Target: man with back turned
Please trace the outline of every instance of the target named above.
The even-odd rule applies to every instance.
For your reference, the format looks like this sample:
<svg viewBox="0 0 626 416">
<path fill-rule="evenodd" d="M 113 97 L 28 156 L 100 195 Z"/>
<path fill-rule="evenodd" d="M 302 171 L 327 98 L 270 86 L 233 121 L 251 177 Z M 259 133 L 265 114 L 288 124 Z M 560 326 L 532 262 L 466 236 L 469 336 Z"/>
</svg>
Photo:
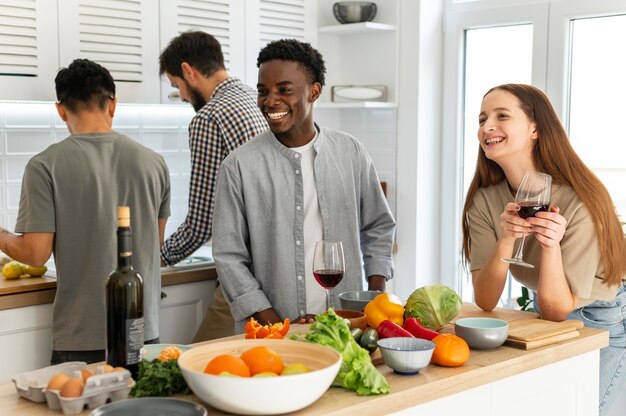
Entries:
<svg viewBox="0 0 626 416">
<path fill-rule="evenodd" d="M 158 314 L 161 285 L 159 247 L 163 240 L 166 221 L 170 214 L 170 176 L 163 157 L 129 138 L 112 130 L 112 123 L 116 108 L 115 84 L 108 70 L 96 63 L 85 59 L 78 59 L 59 71 L 55 79 L 57 99 L 56 109 L 71 135 L 31 158 L 25 169 L 15 230 L 18 236 L 0 228 L 0 248 L 15 260 L 36 266 L 44 264 L 54 252 L 57 280 L 53 312 L 51 364 L 72 361 L 98 362 L 105 360 L 106 328 L 105 285 L 107 276 L 115 269 L 117 262 L 116 228 L 118 205 L 130 206 L 133 229 L 133 266 L 144 278 L 144 334 L 146 343 L 158 342 L 159 332 Z"/>
</svg>

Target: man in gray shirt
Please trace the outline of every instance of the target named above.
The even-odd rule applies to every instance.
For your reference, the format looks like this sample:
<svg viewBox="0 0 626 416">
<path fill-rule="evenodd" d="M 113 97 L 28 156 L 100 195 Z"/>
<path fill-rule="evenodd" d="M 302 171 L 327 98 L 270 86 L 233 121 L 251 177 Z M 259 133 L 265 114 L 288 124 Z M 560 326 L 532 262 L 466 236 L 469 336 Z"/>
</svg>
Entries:
<svg viewBox="0 0 626 416">
<path fill-rule="evenodd" d="M 31 158 L 25 169 L 15 230 L 20 236 L 0 228 L 0 248 L 12 258 L 36 266 L 44 264 L 54 252 L 57 280 L 53 312 L 51 364 L 72 361 L 99 362 L 105 359 L 106 327 L 105 285 L 107 277 L 117 266 L 117 206 L 129 206 L 133 231 L 133 266 L 144 278 L 144 334 L 146 343 L 158 342 L 159 332 L 158 314 L 161 284 L 159 249 L 170 212 L 170 180 L 168 168 L 162 156 L 112 129 L 112 122 L 116 107 L 115 84 L 108 70 L 96 63 L 85 59 L 78 59 L 58 72 L 55 81 L 58 113 L 72 135 Z"/>
<path fill-rule="evenodd" d="M 322 55 L 308 44 L 290 39 L 270 42 L 258 55 L 258 104 L 271 128 L 231 153 L 223 162 L 218 180 L 214 221 L 213 252 L 218 272 L 239 333 L 250 316 L 263 324 L 278 322 L 286 318 L 302 323 L 311 322 L 314 316 L 325 309 L 324 289 L 313 280 L 311 263 L 315 241 L 323 239 L 333 239 L 343 242 L 346 267 L 343 279 L 336 288 L 336 292 L 363 289 L 365 276 L 369 289 L 385 291 L 385 281 L 393 277 L 392 247 L 395 229 L 395 221 L 389 209 L 372 162 L 362 145 L 347 133 L 317 126 L 313 121 L 313 106 L 323 88 L 325 67 Z"/>
</svg>

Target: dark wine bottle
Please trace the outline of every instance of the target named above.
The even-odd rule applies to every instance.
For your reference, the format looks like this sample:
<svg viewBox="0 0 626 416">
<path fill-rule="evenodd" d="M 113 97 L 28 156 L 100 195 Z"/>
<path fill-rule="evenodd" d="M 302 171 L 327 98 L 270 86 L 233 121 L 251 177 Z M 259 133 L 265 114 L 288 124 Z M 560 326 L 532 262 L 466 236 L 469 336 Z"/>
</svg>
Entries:
<svg viewBox="0 0 626 416">
<path fill-rule="evenodd" d="M 118 227 L 117 231 L 118 251 L 118 267 L 107 277 L 106 288 L 107 322 L 106 328 L 107 352 L 107 363 L 114 367 L 120 366 L 129 370 L 134 378 L 137 378 L 138 365 L 140 360 L 140 352 L 144 344 L 143 289 L 143 279 L 133 268 L 131 263 L 132 253 L 132 234 L 130 224 L 130 211 L 128 206 L 118 207 Z"/>
</svg>

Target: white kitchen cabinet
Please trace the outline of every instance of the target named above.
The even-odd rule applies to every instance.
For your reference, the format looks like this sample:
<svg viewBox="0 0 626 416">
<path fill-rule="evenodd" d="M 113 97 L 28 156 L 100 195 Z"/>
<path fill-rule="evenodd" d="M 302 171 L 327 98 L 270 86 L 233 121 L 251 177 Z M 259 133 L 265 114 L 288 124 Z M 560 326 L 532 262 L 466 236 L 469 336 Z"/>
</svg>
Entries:
<svg viewBox="0 0 626 416">
<path fill-rule="evenodd" d="M 169 103 L 174 101 L 168 97 L 173 90 L 166 79 L 159 76 L 158 56 L 173 37 L 186 30 L 203 30 L 216 36 L 222 45 L 228 71 L 250 85 L 256 85 L 257 76 L 256 59 L 260 48 L 271 40 L 289 37 L 309 41 L 315 37 L 316 25 L 315 2 L 303 0 L 159 0 L 4 0 L 0 8 L 0 100 L 55 100 L 54 79 L 59 68 L 66 66 L 75 58 L 92 59 L 110 70 L 116 82 L 118 101 L 126 103 Z"/>
<path fill-rule="evenodd" d="M 318 103 L 318 108 L 385 108 L 394 107 L 397 99 L 398 32 L 396 28 L 399 10 L 398 0 L 388 0 L 384 2 L 377 2 L 377 14 L 372 22 L 345 24 L 339 24 L 332 13 L 334 0 L 319 0 L 318 5 L 318 47 L 325 60 L 327 69 L 326 87 Z M 387 89 L 387 100 L 383 102 L 369 102 L 337 103 L 331 102 L 331 87 L 344 85 L 385 85 Z"/>
<path fill-rule="evenodd" d="M 52 342 L 52 303 L 38 305 L 0 311 L 0 345 L 2 345 L 2 352 L 0 356 L 0 381 L 9 380 L 11 376 L 23 372 L 33 370 L 50 365 Z"/>
<path fill-rule="evenodd" d="M 194 282 L 162 287 L 162 292 L 166 295 L 161 301 L 159 322 L 160 320 L 160 341 L 163 343 L 169 343 L 188 344 L 192 342 L 193 338 L 203 319 L 209 306 L 212 301 L 215 290 L 216 280 L 205 280 Z"/>
<path fill-rule="evenodd" d="M 48 0 L 7 0 L 0 3 L 0 100 L 55 100 L 54 79 L 58 66 L 58 42 L 56 2 Z"/>
<path fill-rule="evenodd" d="M 159 16 L 158 3 L 153 0 L 58 0 L 59 67 L 65 67 L 75 59 L 82 58 L 93 60 L 107 68 L 115 80 L 117 101 L 127 103 L 158 103 L 160 99 L 158 70 L 159 38 L 158 20 Z"/>
</svg>

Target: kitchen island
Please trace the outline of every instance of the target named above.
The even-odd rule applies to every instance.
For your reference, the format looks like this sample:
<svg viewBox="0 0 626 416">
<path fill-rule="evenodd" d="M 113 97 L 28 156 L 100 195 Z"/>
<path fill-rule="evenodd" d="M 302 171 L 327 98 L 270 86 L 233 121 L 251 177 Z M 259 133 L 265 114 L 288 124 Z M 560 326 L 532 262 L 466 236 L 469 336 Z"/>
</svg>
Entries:
<svg viewBox="0 0 626 416">
<path fill-rule="evenodd" d="M 342 388 L 330 388 L 316 403 L 294 414 L 309 415 L 367 415 L 394 414 L 448 415 L 455 414 L 484 416 L 491 415 L 570 415 L 591 416 L 597 414 L 598 394 L 599 349 L 608 345 L 608 332 L 587 328 L 581 328 L 579 337 L 527 351 L 506 346 L 490 350 L 472 350 L 470 360 L 459 368 L 445 368 L 431 364 L 417 375 L 411 376 L 397 375 L 384 364 L 377 367 L 391 384 L 391 393 L 386 395 L 362 397 Z M 36 404 L 20 398 L 11 382 L 0 383 L 0 409 L 8 415 L 61 415 L 61 411 L 49 411 L 45 404 Z M 484 312 L 472 305 L 465 304 L 461 316 L 488 316 L 510 320 L 530 317 L 527 312 L 498 309 L 492 312 Z M 217 415 L 222 413 L 206 405 L 210 415 Z M 307 327 L 303 325 L 294 325 L 294 331 L 304 331 Z M 192 394 L 181 398 L 198 401 Z M 86 409 L 82 415 L 87 415 L 91 412 Z"/>
</svg>

